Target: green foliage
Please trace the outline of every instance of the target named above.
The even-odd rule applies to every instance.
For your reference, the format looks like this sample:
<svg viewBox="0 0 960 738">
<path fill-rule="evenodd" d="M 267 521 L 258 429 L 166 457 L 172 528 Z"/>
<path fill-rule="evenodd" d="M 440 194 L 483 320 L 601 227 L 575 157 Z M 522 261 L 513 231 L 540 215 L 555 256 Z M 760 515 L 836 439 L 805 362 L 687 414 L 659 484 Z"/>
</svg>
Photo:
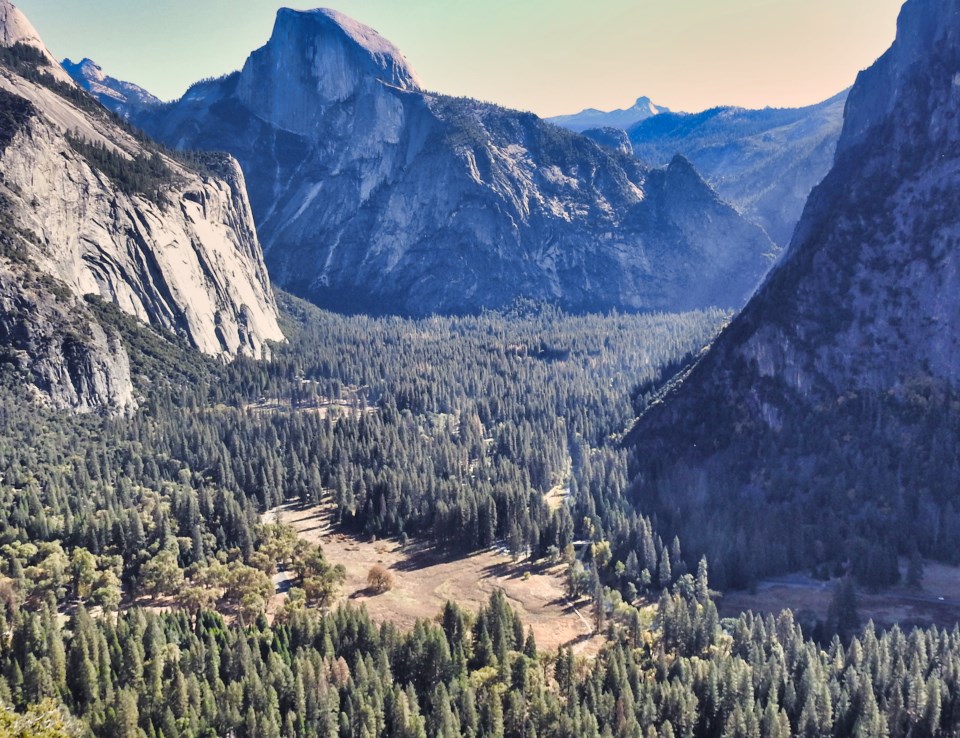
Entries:
<svg viewBox="0 0 960 738">
<path fill-rule="evenodd" d="M 5 151 L 12 141 L 16 134 L 22 130 L 30 119 L 36 114 L 36 109 L 32 103 L 25 99 L 0 88 L 0 152 Z"/>
<path fill-rule="evenodd" d="M 18 714 L 0 704 L 0 738 L 77 738 L 81 733 L 74 721 L 64 716 L 56 703 L 49 698 L 38 704 L 29 706 L 25 713 Z"/>
<path fill-rule="evenodd" d="M 861 624 L 859 615 L 856 591 L 854 582 L 847 576 L 837 584 L 828 610 L 827 625 L 829 630 L 845 641 L 849 641 L 850 637 L 860 630 Z"/>
<path fill-rule="evenodd" d="M 135 386 L 147 401 L 161 393 L 175 392 L 175 388 L 203 388 L 210 379 L 218 375 L 218 366 L 214 360 L 199 353 L 181 336 L 168 333 L 160 333 L 148 327 L 113 304 L 91 294 L 84 298 L 101 324 L 112 326 L 121 337 L 131 361 L 131 373 Z"/>
<path fill-rule="evenodd" d="M 834 609 L 836 627 L 852 640 L 822 646 L 805 638 L 790 615 L 719 621 L 702 560 L 691 576 L 678 540 L 663 539 L 627 496 L 626 457 L 618 442 L 633 412 L 634 384 L 650 381 L 709 339 L 724 315 L 570 317 L 547 309 L 416 321 L 335 316 L 283 297 L 290 345 L 276 347 L 273 362 L 210 363 L 95 301 L 91 307 L 126 336 L 138 378 L 142 409 L 127 418 L 72 417 L 30 404 L 15 383 L 0 386 L 0 701 L 16 709 L 1 719 L 20 722 L 28 708 L 49 699 L 69 710 L 93 736 L 468 736 L 525 736 L 950 735 L 960 730 L 960 634 L 936 630 L 859 634 L 846 591 Z M 373 623 L 362 609 L 330 609 L 345 572 L 285 527 L 261 520 L 261 513 L 283 501 L 314 503 L 333 502 L 344 527 L 377 535 L 414 534 L 458 551 L 506 540 L 515 550 L 571 561 L 571 594 L 592 597 L 594 621 L 609 641 L 595 660 L 543 653 L 500 591 L 474 617 L 450 603 L 436 622 L 420 622 L 408 632 Z M 271 626 L 264 617 L 276 571 L 290 570 L 295 585 Z M 569 483 L 570 497 L 554 512 L 541 496 L 558 481 Z M 138 610 L 130 601 L 148 595 L 173 608 L 161 614 Z"/>
<path fill-rule="evenodd" d="M 11 46 L 0 46 L 0 64 L 22 76 L 32 76 L 40 73 L 42 69 L 49 68 L 49 62 L 40 49 L 32 45 L 19 42 Z"/>
<path fill-rule="evenodd" d="M 949 385 L 922 378 L 904 378 L 896 389 L 851 391 L 812 407 L 801 398 L 783 397 L 776 430 L 748 413 L 723 415 L 711 401 L 699 402 L 697 422 L 674 427 L 631 453 L 631 495 L 640 508 L 657 519 L 662 531 L 678 535 L 690 553 L 707 555 L 720 588 L 747 586 L 766 575 L 805 568 L 819 576 L 849 574 L 870 590 L 899 582 L 898 556 L 910 556 L 912 552 L 951 564 L 960 563 L 960 510 L 953 481 L 960 473 L 954 440 L 960 436 L 960 399 Z M 733 372 L 753 376 L 743 366 Z"/>
<path fill-rule="evenodd" d="M 331 502 L 343 528 L 368 535 L 414 535 L 463 553 L 504 540 L 517 555 L 558 556 L 579 535 L 598 541 L 599 573 L 607 585 L 641 594 L 683 574 L 683 565 L 623 496 L 626 460 L 616 443 L 632 414 L 630 391 L 634 377 L 653 376 L 659 367 L 709 340 L 723 314 L 699 313 L 680 316 L 567 316 L 549 309 L 524 309 L 513 314 L 414 321 L 336 316 L 283 297 L 290 345 L 276 347 L 270 364 L 242 359 L 228 366 L 203 358 L 177 338 L 158 334 L 100 300 L 87 300 L 98 319 L 119 332 L 128 350 L 141 406 L 130 418 L 78 417 L 32 406 L 12 377 L 0 390 L 0 574 L 15 581 L 17 606 L 36 610 L 50 593 L 60 603 L 75 599 L 114 611 L 122 599 L 143 595 L 171 599 L 191 612 L 217 602 L 227 609 L 257 612 L 270 598 L 241 566 L 272 574 L 278 564 L 300 569 L 296 583 L 310 606 L 329 604 L 343 574 L 317 552 L 297 551 L 297 562 L 259 517 L 282 502 Z M 571 498 L 555 512 L 546 507 L 542 494 L 567 475 Z M 206 571 L 216 564 L 248 577 L 236 586 Z M 65 563 L 55 568 L 41 565 L 50 546 Z"/>
<path fill-rule="evenodd" d="M 79 137 L 68 134 L 67 140 L 72 148 L 85 159 L 93 169 L 102 173 L 114 183 L 120 191 L 130 196 L 141 195 L 159 205 L 163 203 L 163 193 L 174 181 L 173 173 L 159 153 L 141 154 L 132 157 L 126 156 L 100 142 L 89 142 Z"/>
<path fill-rule="evenodd" d="M 346 607 L 325 614 L 299 609 L 275 626 L 229 624 L 217 614 L 150 613 L 133 609 L 114 619 L 92 619 L 81 608 L 65 626 L 48 611 L 20 614 L 9 622 L 7 647 L 0 651 L 0 683 L 11 704 L 27 713 L 0 712 L 0 736 L 27 736 L 35 733 L 2 731 L 10 726 L 45 725 L 51 738 L 78 733 L 55 707 L 62 703 L 95 738 L 150 735 L 179 736 L 432 736 L 678 736 L 944 736 L 957 734 L 960 699 L 960 633 L 936 630 L 877 634 L 871 625 L 845 648 L 836 639 L 825 649 L 805 639 L 789 612 L 763 618 L 749 614 L 720 623 L 712 600 L 695 597 L 696 584 L 688 575 L 660 599 L 653 620 L 634 641 L 626 628 L 615 627 L 597 658 L 579 659 L 567 648 L 543 654 L 498 590 L 474 618 L 449 602 L 438 622 L 420 621 L 408 632 L 374 624 L 364 611 Z"/>
</svg>

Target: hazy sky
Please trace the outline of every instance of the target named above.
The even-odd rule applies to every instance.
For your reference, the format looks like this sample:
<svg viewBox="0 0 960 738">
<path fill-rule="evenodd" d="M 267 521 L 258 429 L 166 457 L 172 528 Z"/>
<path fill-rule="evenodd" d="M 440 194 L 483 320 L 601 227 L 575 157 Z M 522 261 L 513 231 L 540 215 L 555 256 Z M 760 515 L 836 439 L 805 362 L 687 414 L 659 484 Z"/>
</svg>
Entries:
<svg viewBox="0 0 960 738">
<path fill-rule="evenodd" d="M 858 70 L 868 65 L 892 43 L 900 0 L 499 0 L 328 0 L 328 4 L 372 26 L 399 46 L 431 90 L 480 98 L 546 115 L 573 112 L 588 106 L 606 109 L 629 106 L 641 94 L 673 109 L 694 111 L 725 103 L 752 107 L 804 105 L 825 99 L 852 83 Z M 14 0 L 30 18 L 57 57 L 93 58 L 111 75 L 139 83 L 163 99 L 177 98 L 192 81 L 238 69 L 250 51 L 267 41 L 277 7 L 315 8 L 317 2 L 262 0 Z"/>
</svg>

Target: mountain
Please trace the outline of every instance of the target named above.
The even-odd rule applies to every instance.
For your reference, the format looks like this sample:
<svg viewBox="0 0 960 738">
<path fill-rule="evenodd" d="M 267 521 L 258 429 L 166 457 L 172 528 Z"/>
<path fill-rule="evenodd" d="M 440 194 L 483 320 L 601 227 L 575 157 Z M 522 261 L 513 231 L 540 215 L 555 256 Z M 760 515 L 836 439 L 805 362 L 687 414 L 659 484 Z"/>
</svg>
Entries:
<svg viewBox="0 0 960 738">
<path fill-rule="evenodd" d="M 575 114 L 561 115 L 545 119 L 554 124 L 575 132 L 582 132 L 590 129 L 605 128 L 615 128 L 628 129 L 641 122 L 661 114 L 671 112 L 668 108 L 655 105 L 648 97 L 640 97 L 632 107 L 610 111 L 603 111 L 592 108 L 585 109 Z"/>
<path fill-rule="evenodd" d="M 721 107 L 695 114 L 665 112 L 628 128 L 636 157 L 653 165 L 663 165 L 678 153 L 688 158 L 720 195 L 765 229 L 774 241 L 782 245 L 788 244 L 810 192 L 830 170 L 841 127 L 847 91 L 822 103 L 805 108 L 752 110 L 728 107 Z"/>
<path fill-rule="evenodd" d="M 250 184 L 251 200 L 273 278 L 283 287 L 322 306 L 343 311 L 410 314 L 461 313 L 508 305 L 521 296 L 554 303 L 573 310 L 672 310 L 710 305 L 740 307 L 771 264 L 776 248 L 762 232 L 721 201 L 686 163 L 657 171 L 529 114 L 425 92 L 414 70 L 395 47 L 373 31 L 331 10 L 304 11 L 280 10 L 270 42 L 251 55 L 240 72 L 194 85 L 179 102 L 140 114 L 135 121 L 164 142 L 178 148 L 228 151 L 238 159 Z"/>
<path fill-rule="evenodd" d="M 668 394 L 645 413 L 632 433 L 634 494 L 642 508 L 682 537 L 685 547 L 708 553 L 721 582 L 744 584 L 765 573 L 807 566 L 826 574 L 845 567 L 870 584 L 887 584 L 898 577 L 896 555 L 915 551 L 956 563 L 960 517 L 958 445 L 960 438 L 960 131 L 955 122 L 960 113 L 960 0 L 909 0 L 901 11 L 894 46 L 857 80 L 849 96 L 834 167 L 810 197 L 788 252 L 752 300 L 707 353 Z"/>
<path fill-rule="evenodd" d="M 76 64 L 69 59 L 63 59 L 62 67 L 78 85 L 92 95 L 111 111 L 128 119 L 133 112 L 158 106 L 163 102 L 144 89 L 132 83 L 119 80 L 105 74 L 100 66 L 91 60 L 86 58 Z"/>
<path fill-rule="evenodd" d="M 0 17 L 6 20 L 3 37 L 17 42 L 0 50 L 0 327 L 3 364 L 14 369 L 53 403 L 84 410 L 123 410 L 135 402 L 128 357 L 116 331 L 99 321 L 85 297 L 93 296 L 115 305 L 141 322 L 178 335 L 203 353 L 228 359 L 239 354 L 261 356 L 268 341 L 282 340 L 276 308 L 238 164 L 227 156 L 205 156 L 192 161 L 170 155 L 137 134 L 74 85 L 35 35 L 25 36 L 29 23 L 11 3 L 0 0 Z"/>
</svg>

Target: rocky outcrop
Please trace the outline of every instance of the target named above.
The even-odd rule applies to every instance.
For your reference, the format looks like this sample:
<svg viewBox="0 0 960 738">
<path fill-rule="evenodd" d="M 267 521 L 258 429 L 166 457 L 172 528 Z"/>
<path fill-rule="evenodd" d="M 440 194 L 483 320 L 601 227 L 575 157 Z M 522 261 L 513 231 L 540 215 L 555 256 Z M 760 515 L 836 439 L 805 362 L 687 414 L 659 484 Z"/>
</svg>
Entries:
<svg viewBox="0 0 960 738">
<path fill-rule="evenodd" d="M 122 81 L 105 74 L 100 66 L 87 57 L 79 62 L 73 62 L 69 59 L 63 59 L 62 67 L 79 86 L 97 99 L 103 106 L 124 118 L 129 118 L 133 113 L 158 106 L 163 102 L 143 88 L 130 82 Z"/>
<path fill-rule="evenodd" d="M 7 264 L 15 274 L 43 276 L 38 285 L 53 285 L 45 300 L 41 287 L 19 296 L 10 288 L 4 293 L 8 303 L 22 298 L 32 304 L 7 326 L 7 336 L 29 354 L 32 346 L 41 352 L 30 360 L 36 382 L 54 401 L 80 409 L 127 407 L 130 403 L 129 373 L 122 348 L 83 307 L 82 296 L 96 295 L 162 332 L 176 333 L 204 353 L 226 359 L 242 354 L 259 357 L 269 352 L 269 342 L 282 340 L 276 309 L 239 166 L 231 158 L 209 156 L 184 163 L 137 136 L 85 94 L 49 73 L 59 69 L 46 51 L 32 56 L 17 46 L 16 64 L 0 67 L 0 102 L 4 123 L 0 128 L 0 195 L 3 205 L 2 234 L 19 260 Z M 75 309 L 87 340 L 68 342 L 58 335 L 59 317 Z"/>
<path fill-rule="evenodd" d="M 632 156 L 634 152 L 633 148 L 626 131 L 620 128 L 607 127 L 584 130 L 582 134 L 599 145 L 613 150 L 621 154 Z"/>
<path fill-rule="evenodd" d="M 121 340 L 113 331 L 100 325 L 85 304 L 60 284 L 24 264 L 0 258 L 0 364 L 13 369 L 36 391 L 38 399 L 82 411 L 124 412 L 135 405 L 128 355 Z"/>
<path fill-rule="evenodd" d="M 629 128 L 629 135 L 636 156 L 650 165 L 664 165 L 677 153 L 687 157 L 722 197 L 764 228 L 777 244 L 787 245 L 809 195 L 830 169 L 841 127 L 846 96 L 845 92 L 820 104 L 804 108 L 751 110 L 738 108 L 722 107 L 695 114 L 665 112 Z"/>
<path fill-rule="evenodd" d="M 230 151 L 247 173 L 253 207 L 273 278 L 282 286 L 321 305 L 337 309 L 410 314 L 459 313 L 503 306 L 520 296 L 548 301 L 573 310 L 609 309 L 670 310 L 696 305 L 704 294 L 726 307 L 741 306 L 772 262 L 773 244 L 704 186 L 685 175 L 683 188 L 670 187 L 671 175 L 649 170 L 630 157 L 548 124 L 533 115 L 423 92 L 416 75 L 399 51 L 371 30 L 332 11 L 301 12 L 282 10 L 268 45 L 252 54 L 241 72 L 193 86 L 178 103 L 141 115 L 136 121 L 167 144 L 183 148 Z M 671 216 L 696 202 L 706 207 L 695 233 Z M 692 197 L 688 203 L 673 202 L 672 196 Z"/>
<path fill-rule="evenodd" d="M 17 44 L 21 44 L 32 47 L 41 53 L 47 62 L 45 72 L 58 82 L 73 85 L 72 79 L 60 66 L 45 45 L 36 30 L 24 14 L 8 0 L 0 0 L 0 46 L 11 47 Z"/>
<path fill-rule="evenodd" d="M 32 103 L 38 114 L 7 148 L 0 160 L 5 192 L 17 226 L 31 233 L 37 246 L 31 255 L 41 269 L 69 286 L 78 295 L 96 293 L 147 323 L 180 333 L 204 353 L 229 357 L 242 353 L 259 356 L 267 340 L 281 340 L 275 308 L 244 189 L 243 175 L 233 162 L 225 162 L 217 174 L 199 174 L 151 149 L 104 117 L 80 110 L 55 92 L 0 70 L 0 88 Z M 155 164 L 160 171 L 145 192 L 132 191 L 103 171 L 103 161 L 131 170 L 125 177 L 135 178 Z M 94 146 L 106 153 L 89 155 Z"/>
<path fill-rule="evenodd" d="M 685 545 L 707 550 L 723 563 L 732 581 L 741 583 L 755 573 L 826 561 L 865 560 L 918 547 L 927 555 L 952 557 L 958 528 L 956 445 L 960 438 L 960 296 L 960 131 L 954 123 L 960 113 L 960 0 L 908 0 L 901 14 L 896 43 L 874 66 L 861 74 L 851 92 L 833 169 L 809 199 L 789 251 L 761 289 L 699 364 L 639 421 L 631 440 L 637 451 L 635 492 L 640 502 L 686 536 Z M 763 556 L 746 554 L 751 546 Z"/>
</svg>

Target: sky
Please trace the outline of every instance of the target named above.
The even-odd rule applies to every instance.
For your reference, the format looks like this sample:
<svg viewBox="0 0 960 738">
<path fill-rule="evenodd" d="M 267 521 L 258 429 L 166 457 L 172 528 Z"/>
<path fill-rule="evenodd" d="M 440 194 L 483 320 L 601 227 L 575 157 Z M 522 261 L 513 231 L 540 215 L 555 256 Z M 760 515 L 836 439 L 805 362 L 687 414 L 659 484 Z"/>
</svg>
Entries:
<svg viewBox="0 0 960 738">
<path fill-rule="evenodd" d="M 697 111 L 718 105 L 794 107 L 822 101 L 852 84 L 858 71 L 870 65 L 893 42 L 900 0 L 502 0 L 327 0 L 327 4 L 378 30 L 401 49 L 429 89 L 455 95 L 464 95 L 550 116 L 592 107 L 606 110 L 630 106 L 641 95 L 675 110 Z M 249 53 L 268 39 L 278 7 L 312 8 L 319 0 L 17 0 L 56 57 L 93 58 L 112 76 L 138 83 L 165 100 L 179 97 L 193 81 L 239 69 Z"/>
</svg>

